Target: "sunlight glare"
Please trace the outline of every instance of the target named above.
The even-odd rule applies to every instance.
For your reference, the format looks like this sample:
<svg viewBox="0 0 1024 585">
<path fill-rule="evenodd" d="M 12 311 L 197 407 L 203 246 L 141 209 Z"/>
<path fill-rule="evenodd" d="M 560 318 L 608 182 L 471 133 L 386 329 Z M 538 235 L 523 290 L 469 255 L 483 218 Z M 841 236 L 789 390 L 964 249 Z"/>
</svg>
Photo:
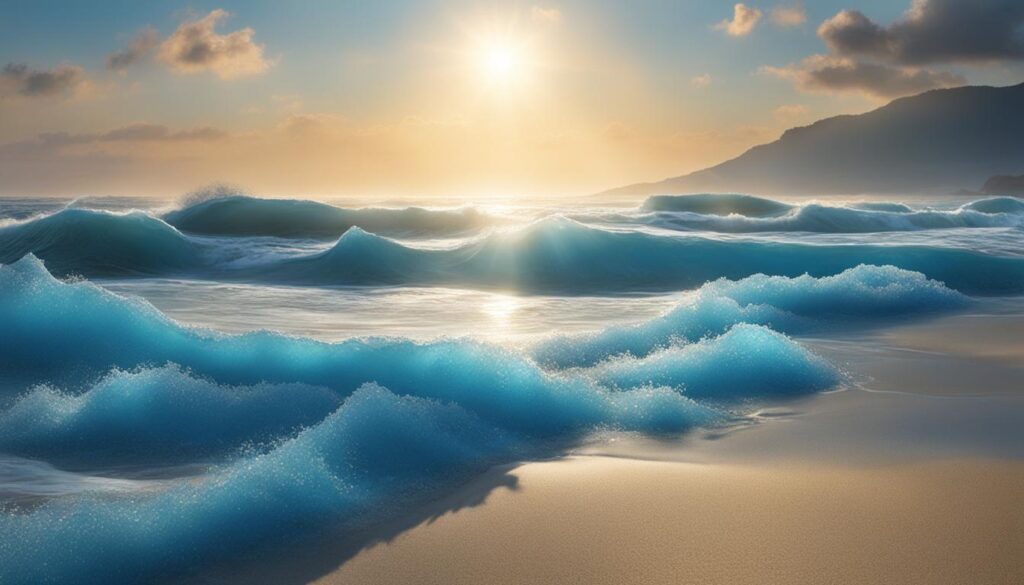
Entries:
<svg viewBox="0 0 1024 585">
<path fill-rule="evenodd" d="M 489 86 L 506 88 L 521 85 L 525 80 L 530 65 L 525 45 L 508 39 L 495 39 L 483 44 L 479 51 L 478 62 L 480 73 L 483 79 Z"/>
</svg>

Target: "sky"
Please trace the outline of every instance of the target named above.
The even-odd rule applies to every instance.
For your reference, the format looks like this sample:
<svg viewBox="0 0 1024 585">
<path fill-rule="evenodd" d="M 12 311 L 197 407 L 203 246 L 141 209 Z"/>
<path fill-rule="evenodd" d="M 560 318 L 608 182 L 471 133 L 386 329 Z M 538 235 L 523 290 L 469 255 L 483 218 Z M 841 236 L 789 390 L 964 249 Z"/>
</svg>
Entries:
<svg viewBox="0 0 1024 585">
<path fill-rule="evenodd" d="M 495 197 L 580 195 L 634 182 L 656 180 L 707 167 L 779 136 L 785 129 L 834 115 L 869 111 L 895 98 L 930 89 L 968 84 L 1009 85 L 1024 81 L 1024 3 L 1019 0 L 751 0 L 742 4 L 713 0 L 490 2 L 416 0 L 263 2 L 174 2 L 6 0 L 0 23 L 0 196 L 124 195 L 173 197 L 212 184 L 230 184 L 259 195 L 298 197 Z"/>
</svg>

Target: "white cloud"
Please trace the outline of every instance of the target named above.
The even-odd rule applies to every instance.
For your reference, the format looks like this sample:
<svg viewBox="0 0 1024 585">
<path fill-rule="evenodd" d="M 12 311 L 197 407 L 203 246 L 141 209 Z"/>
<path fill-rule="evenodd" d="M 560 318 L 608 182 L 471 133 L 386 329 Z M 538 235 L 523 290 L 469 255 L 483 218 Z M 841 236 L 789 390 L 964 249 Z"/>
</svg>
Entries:
<svg viewBox="0 0 1024 585">
<path fill-rule="evenodd" d="M 715 30 L 722 30 L 731 36 L 745 36 L 752 32 L 762 18 L 763 14 L 758 8 L 749 7 L 742 3 L 737 3 L 734 7 L 734 13 L 732 19 L 726 19 L 715 25 Z"/>
<path fill-rule="evenodd" d="M 695 76 L 690 79 L 690 85 L 695 88 L 702 89 L 708 87 L 713 82 L 712 77 L 709 73 L 705 73 L 700 75 Z"/>
<path fill-rule="evenodd" d="M 560 22 L 562 18 L 562 12 L 557 8 L 549 7 L 533 6 L 530 10 L 530 16 L 532 21 L 544 24 L 556 24 Z"/>
<path fill-rule="evenodd" d="M 801 25 L 805 23 L 807 19 L 806 11 L 803 3 L 791 5 L 780 5 L 773 8 L 771 12 L 771 20 L 775 25 L 783 27 L 792 27 Z"/>
<path fill-rule="evenodd" d="M 261 74 L 269 68 L 270 63 L 264 56 L 264 46 L 253 42 L 254 29 L 246 28 L 222 35 L 214 31 L 217 24 L 230 15 L 225 10 L 217 9 L 200 19 L 184 23 L 160 45 L 159 55 L 161 60 L 176 72 L 190 74 L 210 71 L 223 79 L 230 79 Z"/>
</svg>

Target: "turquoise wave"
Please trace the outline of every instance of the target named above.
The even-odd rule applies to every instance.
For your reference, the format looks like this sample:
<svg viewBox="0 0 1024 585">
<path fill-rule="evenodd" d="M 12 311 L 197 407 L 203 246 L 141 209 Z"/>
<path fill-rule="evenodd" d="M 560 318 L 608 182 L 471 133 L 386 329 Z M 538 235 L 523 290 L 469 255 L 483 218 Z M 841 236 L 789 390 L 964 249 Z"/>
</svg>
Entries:
<svg viewBox="0 0 1024 585">
<path fill-rule="evenodd" d="M 0 581 L 7 583 L 141 583 L 167 578 L 262 547 L 290 542 L 328 526 L 354 526 L 401 511 L 498 463 L 550 455 L 596 431 L 612 429 L 652 434 L 674 433 L 727 421 L 749 399 L 824 391 L 842 382 L 840 372 L 792 340 L 757 325 L 738 326 L 722 336 L 651 355 L 648 359 L 627 358 L 592 369 L 545 370 L 527 356 L 465 339 L 418 343 L 399 339 L 374 339 L 329 343 L 268 333 L 233 336 L 180 326 L 143 301 L 122 298 L 86 281 L 57 281 L 34 256 L 0 267 L 0 321 L 6 325 L 0 344 L 0 375 L 7 388 L 28 387 L 28 393 L 13 392 L 0 415 L 0 449 L 13 454 L 71 461 L 78 468 L 130 463 L 203 462 L 214 469 L 200 478 L 121 495 L 108 492 L 55 499 L 34 508 L 0 516 Z"/>
<path fill-rule="evenodd" d="M 495 219 L 470 208 L 455 210 L 436 210 L 414 207 L 393 209 L 383 208 L 343 208 L 319 202 L 303 200 L 266 199 L 235 195 L 215 198 L 191 204 L 163 215 L 163 219 L 183 232 L 207 235 L 240 236 L 271 236 L 297 238 L 336 238 L 352 227 L 357 227 L 387 236 L 418 237 L 443 237 L 463 234 L 477 230 L 494 223 Z"/>
<path fill-rule="evenodd" d="M 30 253 L 42 259 L 55 274 L 94 277 L 158 276 L 310 286 L 353 285 L 357 286 L 410 285 L 508 289 L 525 293 L 608 294 L 693 288 L 716 278 L 740 279 L 758 273 L 794 277 L 805 273 L 818 277 L 834 275 L 861 264 L 890 265 L 924 274 L 966 294 L 996 295 L 1024 293 L 1024 257 L 998 255 L 933 245 L 887 245 L 883 243 L 829 244 L 685 234 L 669 235 L 595 227 L 561 217 L 550 217 L 508 232 L 493 233 L 446 248 L 423 248 L 392 240 L 356 227 L 348 229 L 331 248 L 321 251 L 283 246 L 286 252 L 263 253 L 256 240 L 187 236 L 161 220 L 140 213 L 120 214 L 69 208 L 49 216 L 0 227 L 0 262 L 12 262 Z M 1024 218 L 1024 214 L 990 213 L 973 210 L 904 213 L 804 206 L 799 213 L 870 214 L 874 216 L 955 217 Z M 737 216 L 701 216 L 703 222 L 768 221 Z M 769 221 L 788 221 L 802 217 L 786 215 Z"/>
</svg>

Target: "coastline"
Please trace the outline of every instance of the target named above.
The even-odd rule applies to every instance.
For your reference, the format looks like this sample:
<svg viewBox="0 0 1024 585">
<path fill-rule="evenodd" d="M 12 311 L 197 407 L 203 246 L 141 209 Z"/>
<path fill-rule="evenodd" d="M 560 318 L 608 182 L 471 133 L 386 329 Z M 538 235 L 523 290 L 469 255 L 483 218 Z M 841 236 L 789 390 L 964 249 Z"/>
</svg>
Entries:
<svg viewBox="0 0 1024 585">
<path fill-rule="evenodd" d="M 316 584 L 609 583 L 804 583 L 1011 584 L 1024 572 L 1024 507 L 1020 506 L 1024 480 L 1023 397 L 1010 386 L 1024 387 L 1024 367 L 978 349 L 984 346 L 983 316 L 963 314 L 927 322 L 907 324 L 837 342 L 811 341 L 813 349 L 847 365 L 860 383 L 854 388 L 775 405 L 732 428 L 702 431 L 669 442 L 626 435 L 601 438 L 560 459 L 495 468 L 451 494 L 402 517 L 357 534 L 330 534 L 267 556 L 218 568 L 193 583 Z M 1001 316 L 1001 330 L 1008 335 L 1024 331 L 1024 317 Z M 952 359 L 962 371 L 958 376 L 926 375 Z M 958 341 L 921 352 L 922 339 L 947 339 Z"/>
</svg>

